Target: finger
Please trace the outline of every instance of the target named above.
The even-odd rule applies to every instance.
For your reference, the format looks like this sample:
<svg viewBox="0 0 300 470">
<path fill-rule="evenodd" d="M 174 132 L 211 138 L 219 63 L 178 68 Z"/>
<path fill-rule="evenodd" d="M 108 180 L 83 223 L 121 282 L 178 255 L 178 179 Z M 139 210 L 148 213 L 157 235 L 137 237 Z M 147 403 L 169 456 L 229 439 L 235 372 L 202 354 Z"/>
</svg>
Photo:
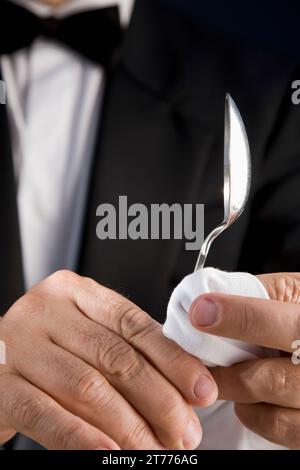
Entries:
<svg viewBox="0 0 300 470">
<path fill-rule="evenodd" d="M 51 398 L 21 377 L 17 376 L 3 374 L 0 379 L 0 409 L 1 421 L 10 427 L 34 440 L 47 449 L 62 450 L 93 450 L 99 449 L 118 450 L 119 448 L 113 440 L 97 429 L 65 410 Z"/>
<path fill-rule="evenodd" d="M 171 384 L 141 355 L 119 336 L 83 316 L 74 310 L 73 315 L 65 315 L 63 322 L 63 328 L 55 328 L 55 320 L 51 326 L 51 333 L 53 340 L 63 348 L 80 357 L 94 368 L 100 371 L 110 384 L 129 402 L 151 427 L 158 439 L 166 448 L 175 449 L 193 449 L 198 446 L 202 436 L 202 431 L 197 417 L 191 405 L 188 405 L 176 388 Z M 115 424 L 122 410 L 117 411 Z M 68 331 L 72 331 L 72 335 L 64 334 Z M 125 430 L 129 427 L 124 423 Z"/>
<path fill-rule="evenodd" d="M 18 370 L 22 375 L 52 397 L 66 409 L 107 434 L 123 449 L 162 449 L 162 445 L 158 441 L 151 428 L 137 412 L 109 383 L 97 370 L 87 364 L 79 358 L 52 343 L 44 344 L 36 344 L 37 355 L 33 357 L 31 351 L 23 350 L 17 364 Z"/>
<path fill-rule="evenodd" d="M 16 433 L 16 431 L 14 430 L 0 430 L 0 445 L 3 445 L 7 442 L 13 438 Z"/>
<path fill-rule="evenodd" d="M 234 408 L 239 419 L 247 428 L 271 442 L 292 449 L 300 449 L 300 411 L 298 410 L 283 408 L 267 404 L 259 404 L 247 405 L 237 404 Z"/>
<path fill-rule="evenodd" d="M 177 388 L 190 403 L 196 406 L 207 406 L 213 403 L 217 397 L 217 388 L 209 372 L 202 362 L 183 351 L 178 345 L 162 336 L 162 326 L 131 302 L 120 295 L 100 285 L 91 279 L 83 278 L 72 273 L 60 272 L 47 279 L 47 289 L 51 288 L 51 283 L 57 288 L 58 283 L 65 296 L 66 291 L 69 297 L 84 314 L 89 318 L 114 332 L 123 338 L 137 350 Z M 61 278 L 57 284 L 57 276 Z"/>
<path fill-rule="evenodd" d="M 194 327 L 207 333 L 216 335 L 245 341 L 263 346 L 286 351 L 292 351 L 294 341 L 299 340 L 300 336 L 300 309 L 298 305 L 271 300 L 266 300 L 246 297 L 218 294 L 204 294 L 196 299 L 193 303 L 190 309 L 190 319 Z"/>
<path fill-rule="evenodd" d="M 270 299 L 275 300 L 291 303 L 300 304 L 300 273 L 274 273 L 270 274 L 257 275 L 258 279 L 262 282 L 268 293 Z"/>
<path fill-rule="evenodd" d="M 299 367 L 293 364 L 290 358 L 278 358 L 274 359 L 265 359 L 243 362 L 227 368 L 219 367 L 212 370 L 212 372 L 220 390 L 219 398 L 223 400 L 228 400 L 241 403 L 253 403 L 264 402 L 290 408 L 300 408 L 300 395 L 297 390 L 300 390 L 300 380 Z"/>
</svg>

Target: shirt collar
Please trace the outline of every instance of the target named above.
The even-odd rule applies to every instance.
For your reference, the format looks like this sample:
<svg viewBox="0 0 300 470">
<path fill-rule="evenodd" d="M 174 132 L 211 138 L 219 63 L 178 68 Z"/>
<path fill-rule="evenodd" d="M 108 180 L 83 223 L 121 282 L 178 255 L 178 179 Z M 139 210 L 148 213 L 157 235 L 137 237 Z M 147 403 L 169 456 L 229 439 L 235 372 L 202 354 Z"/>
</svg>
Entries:
<svg viewBox="0 0 300 470">
<path fill-rule="evenodd" d="M 119 7 L 121 23 L 124 28 L 129 24 L 135 0 L 70 0 L 62 5 L 57 7 L 44 4 L 41 3 L 36 0 L 9 0 L 26 8 L 35 14 L 42 17 L 53 16 L 57 18 L 61 18 L 81 11 L 101 8 L 109 6 L 118 5 Z"/>
</svg>

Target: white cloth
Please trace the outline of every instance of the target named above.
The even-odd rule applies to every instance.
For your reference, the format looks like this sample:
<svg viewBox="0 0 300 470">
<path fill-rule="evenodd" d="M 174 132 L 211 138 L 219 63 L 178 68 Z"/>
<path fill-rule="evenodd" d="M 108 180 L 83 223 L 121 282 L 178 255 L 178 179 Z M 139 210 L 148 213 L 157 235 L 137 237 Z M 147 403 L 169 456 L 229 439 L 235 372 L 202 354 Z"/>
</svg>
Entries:
<svg viewBox="0 0 300 470">
<path fill-rule="evenodd" d="M 18 205 L 25 281 L 27 289 L 59 268 L 75 269 L 76 265 L 92 156 L 101 105 L 105 84 L 105 74 L 103 68 L 89 61 L 57 43 L 40 38 L 36 40 L 30 48 L 22 50 L 10 56 L 1 56 L 1 68 L 7 88 L 7 105 L 12 137 L 12 146 L 16 179 L 18 184 Z M 37 15 L 62 17 L 80 11 L 112 5 L 119 5 L 122 24 L 126 27 L 130 19 L 134 0 L 75 0 L 56 7 L 29 0 L 13 0 L 32 11 Z"/>
<path fill-rule="evenodd" d="M 215 336 L 201 332 L 192 326 L 188 314 L 192 302 L 200 295 L 209 292 L 215 292 L 268 299 L 268 294 L 258 278 L 248 273 L 231 273 L 223 272 L 213 268 L 206 268 L 184 278 L 174 291 L 170 299 L 167 311 L 167 318 L 163 328 L 164 335 L 178 344 L 186 351 L 200 359 L 209 367 L 220 366 L 229 366 L 235 363 L 266 356 L 276 356 L 280 353 L 276 351 L 236 340 Z M 218 400 L 215 404 L 208 408 L 204 409 L 197 408 L 196 410 L 202 424 L 204 433 L 203 439 L 199 449 L 234 449 L 238 450 L 267 449 L 284 449 L 267 441 L 244 427 L 234 413 L 234 406 L 232 402 Z"/>
</svg>

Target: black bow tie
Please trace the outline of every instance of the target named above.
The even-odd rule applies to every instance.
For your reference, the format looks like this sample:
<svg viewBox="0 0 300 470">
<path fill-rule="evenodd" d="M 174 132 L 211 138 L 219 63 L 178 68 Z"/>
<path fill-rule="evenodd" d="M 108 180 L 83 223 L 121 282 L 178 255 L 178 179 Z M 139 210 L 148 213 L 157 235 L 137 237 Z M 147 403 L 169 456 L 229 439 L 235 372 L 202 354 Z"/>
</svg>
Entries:
<svg viewBox="0 0 300 470">
<path fill-rule="evenodd" d="M 40 18 L 27 10 L 15 4 L 5 0 L 0 0 L 0 55 L 5 54 L 9 54 L 28 46 L 39 36 L 51 38 L 66 45 L 91 60 L 105 66 L 109 66 L 122 39 L 122 31 L 119 16 L 119 10 L 117 6 L 110 7 L 87 11 L 72 15 L 62 19 L 51 18 Z"/>
</svg>

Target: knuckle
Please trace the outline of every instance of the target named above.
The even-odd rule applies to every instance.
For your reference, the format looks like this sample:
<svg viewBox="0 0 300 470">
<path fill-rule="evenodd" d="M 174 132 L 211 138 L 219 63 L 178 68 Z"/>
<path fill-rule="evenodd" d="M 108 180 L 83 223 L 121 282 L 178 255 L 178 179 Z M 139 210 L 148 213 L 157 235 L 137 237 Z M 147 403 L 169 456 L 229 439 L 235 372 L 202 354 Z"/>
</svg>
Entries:
<svg viewBox="0 0 300 470">
<path fill-rule="evenodd" d="M 284 442 L 289 434 L 290 432 L 290 426 L 284 412 L 280 411 L 282 410 L 275 409 L 271 415 L 271 417 L 269 425 L 269 429 L 267 430 L 267 434 L 270 434 L 270 436 L 280 442 Z"/>
<path fill-rule="evenodd" d="M 126 301 L 120 305 L 119 310 L 119 314 L 117 317 L 119 322 L 118 329 L 122 337 L 126 338 L 129 342 L 137 342 L 144 341 L 146 336 L 151 333 L 157 328 L 157 324 L 144 312 L 139 308 L 130 302 Z"/>
<path fill-rule="evenodd" d="M 140 422 L 129 428 L 122 440 L 122 448 L 129 450 L 130 449 L 145 449 L 148 441 L 149 441 L 149 435 L 151 432 L 146 423 Z"/>
<path fill-rule="evenodd" d="M 56 286 L 64 286 L 68 284 L 72 284 L 79 281 L 77 280 L 81 278 L 80 277 L 79 275 L 71 271 L 67 270 L 58 270 L 49 276 L 44 282 L 48 284 L 53 284 Z"/>
<path fill-rule="evenodd" d="M 124 341 L 116 337 L 112 340 L 110 342 L 105 351 L 101 351 L 99 360 L 100 364 L 100 368 L 104 373 L 104 375 L 113 376 L 124 381 L 131 380 L 141 373 L 141 371 L 144 367 L 144 361 L 141 355 L 140 355 L 129 345 Z"/>
<path fill-rule="evenodd" d="M 104 398 L 106 385 L 105 381 L 101 375 L 92 369 L 88 369 L 88 370 L 81 374 L 75 381 L 73 387 L 73 396 L 75 396 L 76 400 L 83 404 L 92 404 L 96 403 L 99 399 L 99 397 Z"/>
<path fill-rule="evenodd" d="M 89 277 L 82 277 L 81 279 L 87 289 L 95 291 L 95 289 L 98 289 L 103 287 L 93 279 Z"/>
<path fill-rule="evenodd" d="M 261 364 L 257 364 L 255 360 L 252 365 L 245 369 L 240 375 L 240 379 L 243 390 L 247 393 L 247 398 L 253 402 L 261 402 L 263 397 L 267 396 L 270 397 L 283 397 L 289 393 L 290 381 L 289 382 L 288 372 L 284 364 L 280 364 L 277 360 L 275 365 L 272 360 L 270 361 L 265 361 Z"/>
<path fill-rule="evenodd" d="M 260 369 L 258 371 L 254 364 L 253 367 L 246 368 L 240 375 L 240 379 L 242 388 L 246 393 L 248 398 L 253 402 L 260 401 L 261 395 L 261 387 L 257 384 L 261 384 L 261 380 L 260 381 L 262 375 Z M 262 381 L 264 384 L 264 379 Z"/>
<path fill-rule="evenodd" d="M 251 331 L 254 332 L 256 328 L 257 324 L 255 316 L 255 312 L 251 305 L 244 303 L 240 313 L 241 314 L 237 316 L 237 327 L 239 332 L 243 337 L 247 332 Z"/>
<path fill-rule="evenodd" d="M 290 303 L 300 303 L 300 278 L 294 273 L 292 274 L 286 273 L 275 276 L 274 284 L 274 288 L 276 295 L 276 299 L 282 301 Z"/>
<path fill-rule="evenodd" d="M 55 450 L 74 449 L 78 449 L 78 445 L 80 441 L 80 437 L 82 436 L 82 427 L 80 423 L 76 421 L 70 421 L 65 422 L 62 426 L 57 426 L 53 432 L 53 442 Z"/>
<path fill-rule="evenodd" d="M 300 390 L 300 376 L 297 369 L 294 367 L 287 366 L 287 364 L 282 361 L 282 365 L 278 360 L 276 367 L 268 367 L 268 376 L 266 381 L 269 385 L 269 390 L 271 395 L 275 396 L 277 399 L 280 398 L 286 403 L 288 403 L 292 406 L 298 408 L 300 407 L 300 398 L 298 393 L 296 392 Z"/>
<path fill-rule="evenodd" d="M 186 420 L 182 418 L 185 413 L 185 409 L 183 405 L 183 400 L 180 394 L 176 391 L 171 391 L 173 392 L 166 393 L 162 405 L 163 412 L 161 414 L 161 426 L 172 428 L 172 432 L 177 435 L 181 437 L 183 426 L 187 425 L 186 424 Z"/>
<path fill-rule="evenodd" d="M 174 343 L 174 347 L 172 353 L 168 359 L 167 358 L 166 369 L 170 371 L 175 371 L 179 369 L 191 372 L 195 367 L 199 370 L 199 364 L 198 360 L 194 360 L 195 358 L 191 356 L 187 353 L 181 347 Z M 183 381 L 190 377 L 193 379 L 192 374 L 189 374 L 181 376 Z"/>
<path fill-rule="evenodd" d="M 272 395 L 280 396 L 285 395 L 285 394 L 287 390 L 287 373 L 286 368 L 277 364 L 276 367 L 270 367 L 266 370 L 268 370 L 268 375 L 266 378 L 269 385 L 269 388 Z"/>
<path fill-rule="evenodd" d="M 22 426 L 22 429 L 26 429 L 30 430 L 35 428 L 40 427 L 45 418 L 45 404 L 42 400 L 30 398 L 16 397 L 11 402 L 10 408 L 8 411 L 14 422 Z"/>
</svg>

